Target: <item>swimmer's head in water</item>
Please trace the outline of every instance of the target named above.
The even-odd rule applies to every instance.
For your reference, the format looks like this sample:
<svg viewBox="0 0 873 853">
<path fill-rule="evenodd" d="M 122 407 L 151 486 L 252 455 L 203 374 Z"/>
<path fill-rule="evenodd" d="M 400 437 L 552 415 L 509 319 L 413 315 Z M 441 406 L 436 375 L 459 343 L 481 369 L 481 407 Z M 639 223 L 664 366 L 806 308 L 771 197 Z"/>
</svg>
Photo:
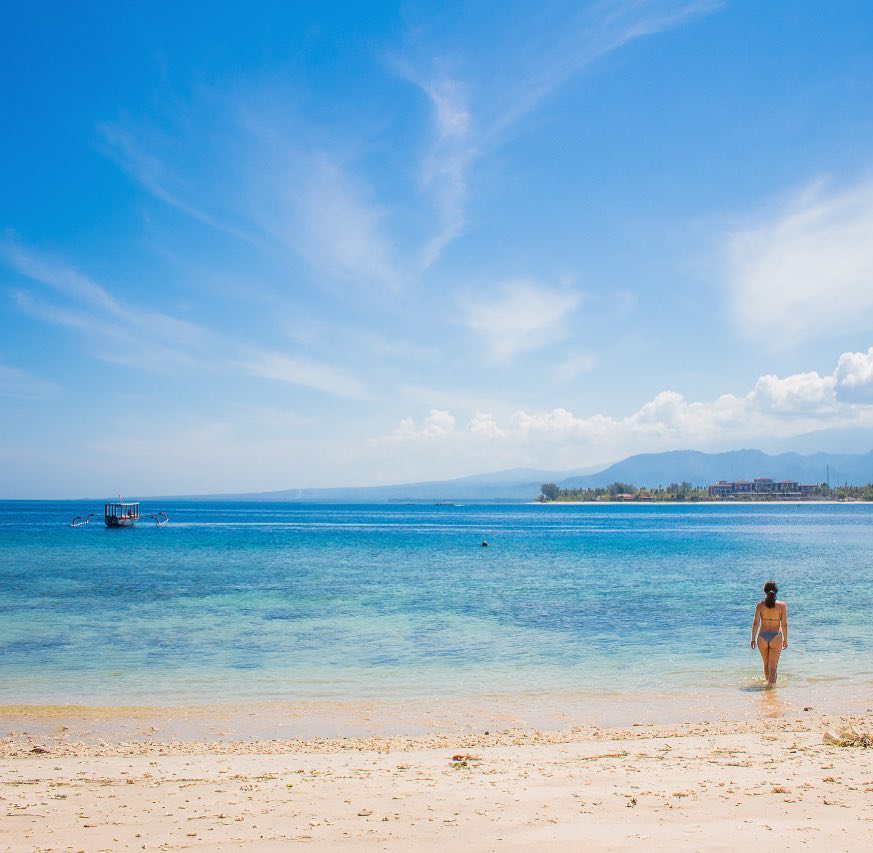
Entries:
<svg viewBox="0 0 873 853">
<path fill-rule="evenodd" d="M 765 594 L 765 606 L 771 608 L 775 606 L 778 589 L 776 582 L 773 580 L 768 580 L 764 585 L 763 589 Z"/>
</svg>

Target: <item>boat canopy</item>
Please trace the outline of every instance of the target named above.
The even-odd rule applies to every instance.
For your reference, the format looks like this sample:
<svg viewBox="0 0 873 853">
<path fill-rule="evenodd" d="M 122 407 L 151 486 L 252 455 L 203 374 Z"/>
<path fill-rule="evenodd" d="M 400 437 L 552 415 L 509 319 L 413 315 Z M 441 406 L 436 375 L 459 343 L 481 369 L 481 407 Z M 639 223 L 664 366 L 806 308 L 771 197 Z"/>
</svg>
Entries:
<svg viewBox="0 0 873 853">
<path fill-rule="evenodd" d="M 112 502 L 104 505 L 104 514 L 106 518 L 127 519 L 139 519 L 139 502 Z"/>
</svg>

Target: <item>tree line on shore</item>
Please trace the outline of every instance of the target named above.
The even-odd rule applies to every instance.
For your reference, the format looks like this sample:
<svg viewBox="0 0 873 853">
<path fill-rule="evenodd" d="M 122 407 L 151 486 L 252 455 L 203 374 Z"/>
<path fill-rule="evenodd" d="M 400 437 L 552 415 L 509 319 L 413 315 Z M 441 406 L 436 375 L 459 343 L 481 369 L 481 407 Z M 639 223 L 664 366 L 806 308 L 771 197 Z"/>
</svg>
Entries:
<svg viewBox="0 0 873 853">
<path fill-rule="evenodd" d="M 707 488 L 694 486 L 690 482 L 683 481 L 653 488 L 637 487 L 629 483 L 614 482 L 606 486 L 574 489 L 564 489 L 553 483 L 545 483 L 541 485 L 540 502 L 616 502 L 629 501 L 652 502 L 700 502 L 721 500 L 709 496 Z M 816 499 L 873 501 L 873 483 L 853 487 L 848 485 L 831 487 L 822 482 Z M 768 500 L 766 495 L 749 495 L 730 500 Z M 778 495 L 769 499 L 778 499 Z"/>
</svg>

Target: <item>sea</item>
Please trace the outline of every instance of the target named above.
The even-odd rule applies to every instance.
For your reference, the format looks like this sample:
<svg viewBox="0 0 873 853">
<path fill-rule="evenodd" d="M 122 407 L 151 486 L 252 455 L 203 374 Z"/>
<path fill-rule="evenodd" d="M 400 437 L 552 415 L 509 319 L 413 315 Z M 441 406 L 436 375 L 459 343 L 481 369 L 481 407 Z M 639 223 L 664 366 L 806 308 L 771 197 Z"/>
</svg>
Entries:
<svg viewBox="0 0 873 853">
<path fill-rule="evenodd" d="M 765 580 L 775 579 L 789 612 L 789 646 L 782 656 L 778 694 L 789 711 L 809 706 L 851 710 L 873 706 L 873 506 L 864 504 L 620 505 L 347 505 L 211 502 L 142 503 L 142 514 L 165 511 L 171 520 L 160 527 L 146 519 L 133 529 L 106 529 L 99 514 L 88 526 L 69 527 L 71 517 L 103 509 L 95 502 L 6 502 L 0 502 L 0 706 L 162 706 L 365 704 L 501 703 L 563 708 L 563 716 L 621 723 L 669 705 L 674 715 L 705 716 L 724 708 L 742 715 L 762 690 L 760 657 L 749 645 L 751 620 Z"/>
</svg>

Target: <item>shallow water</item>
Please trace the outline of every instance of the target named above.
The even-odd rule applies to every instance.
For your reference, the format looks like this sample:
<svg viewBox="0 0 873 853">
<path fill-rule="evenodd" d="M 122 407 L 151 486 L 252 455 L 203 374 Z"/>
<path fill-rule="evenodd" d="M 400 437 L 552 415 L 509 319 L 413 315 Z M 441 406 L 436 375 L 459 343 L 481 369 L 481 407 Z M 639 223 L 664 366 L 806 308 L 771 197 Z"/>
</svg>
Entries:
<svg viewBox="0 0 873 853">
<path fill-rule="evenodd" d="M 873 507 L 868 505 L 634 506 L 334 506 L 287 504 L 184 503 L 143 506 L 143 513 L 166 509 L 172 522 L 161 529 L 145 523 L 132 530 L 66 526 L 74 514 L 99 508 L 85 503 L 1 502 L 0 518 L 0 704 L 181 705 L 247 702 L 268 703 L 459 700 L 498 695 L 532 702 L 542 694 L 570 697 L 590 707 L 608 707 L 611 695 L 666 696 L 701 707 L 748 700 L 760 684 L 760 659 L 748 644 L 751 618 L 763 581 L 774 576 L 789 607 L 790 645 L 780 668 L 782 696 L 800 703 L 837 688 L 863 704 L 873 693 Z"/>
</svg>

